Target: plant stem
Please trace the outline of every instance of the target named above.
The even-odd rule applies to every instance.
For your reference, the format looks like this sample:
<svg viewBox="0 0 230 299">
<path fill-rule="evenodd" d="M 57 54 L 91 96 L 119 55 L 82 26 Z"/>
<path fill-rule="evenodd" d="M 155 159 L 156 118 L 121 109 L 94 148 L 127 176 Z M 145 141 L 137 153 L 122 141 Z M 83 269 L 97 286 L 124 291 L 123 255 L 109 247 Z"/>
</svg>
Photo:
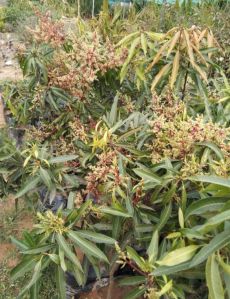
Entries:
<svg viewBox="0 0 230 299">
<path fill-rule="evenodd" d="M 92 0 L 92 18 L 94 18 L 95 8 L 95 0 Z"/>
<path fill-rule="evenodd" d="M 80 11 L 81 5 L 80 4 L 80 0 L 78 0 L 78 19 L 80 19 L 81 15 L 80 16 Z"/>
<path fill-rule="evenodd" d="M 183 101 L 185 96 L 186 86 L 188 78 L 188 70 L 187 70 L 185 76 L 184 84 L 182 92 L 182 96 L 181 100 Z M 190 62 L 188 62 L 187 69 L 188 69 L 190 65 Z"/>
<path fill-rule="evenodd" d="M 2 128 L 6 126 L 6 124 L 4 112 L 4 106 L 1 94 L 0 95 L 0 128 Z"/>
</svg>

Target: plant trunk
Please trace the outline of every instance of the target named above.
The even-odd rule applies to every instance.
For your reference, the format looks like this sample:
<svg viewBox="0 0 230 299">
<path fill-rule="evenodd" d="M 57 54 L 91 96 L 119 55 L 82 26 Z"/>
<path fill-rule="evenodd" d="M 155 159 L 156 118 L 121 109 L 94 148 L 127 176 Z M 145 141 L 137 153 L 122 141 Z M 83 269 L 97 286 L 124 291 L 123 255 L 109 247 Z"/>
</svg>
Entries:
<svg viewBox="0 0 230 299">
<path fill-rule="evenodd" d="M 6 126 L 6 124 L 4 112 L 4 106 L 1 94 L 0 95 L 0 128 L 2 128 Z"/>
<path fill-rule="evenodd" d="M 81 8 L 81 4 L 80 1 L 82 0 L 78 0 L 78 19 L 80 19 L 81 15 L 81 10 L 80 12 Z"/>
<path fill-rule="evenodd" d="M 95 0 L 92 0 L 92 18 L 94 18 L 95 10 Z"/>
<path fill-rule="evenodd" d="M 108 14 L 109 12 L 109 4 L 108 0 L 103 0 L 103 12 L 104 14 Z"/>
</svg>

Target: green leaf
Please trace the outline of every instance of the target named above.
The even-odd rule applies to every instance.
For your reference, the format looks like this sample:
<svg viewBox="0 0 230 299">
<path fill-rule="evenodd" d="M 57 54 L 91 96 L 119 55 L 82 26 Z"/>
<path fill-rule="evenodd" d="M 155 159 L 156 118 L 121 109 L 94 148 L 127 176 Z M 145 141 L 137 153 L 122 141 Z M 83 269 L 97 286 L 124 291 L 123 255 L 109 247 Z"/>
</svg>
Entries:
<svg viewBox="0 0 230 299">
<path fill-rule="evenodd" d="M 230 297 L 230 275 L 226 274 L 223 275 L 226 289 L 226 293 L 229 299 Z"/>
<path fill-rule="evenodd" d="M 37 282 L 40 277 L 41 273 L 42 261 L 42 257 L 36 264 L 34 268 L 34 270 L 32 278 L 30 281 L 22 291 L 20 292 L 19 297 L 21 296 L 27 291 Z"/>
<path fill-rule="evenodd" d="M 76 193 L 74 192 L 70 192 L 68 198 L 67 205 L 67 209 L 72 209 L 73 211 L 74 207 L 74 201 L 76 197 Z"/>
<path fill-rule="evenodd" d="M 199 231 L 203 232 L 207 232 L 213 229 L 225 221 L 226 221 L 230 220 L 230 210 L 226 210 L 228 211 L 225 211 L 216 215 L 211 218 L 203 225 L 199 228 Z"/>
<path fill-rule="evenodd" d="M 190 268 L 190 262 L 184 262 L 186 263 L 177 264 L 174 266 L 161 266 L 155 269 L 152 273 L 155 276 L 171 275 L 172 274 L 186 270 Z"/>
<path fill-rule="evenodd" d="M 56 237 L 57 242 L 60 247 L 64 252 L 67 258 L 71 261 L 77 266 L 80 271 L 83 271 L 81 264 L 76 255 L 75 252 L 72 251 L 70 246 L 68 244 L 65 239 L 61 234 L 57 234 Z"/>
<path fill-rule="evenodd" d="M 145 260 L 140 256 L 139 255 L 132 247 L 128 246 L 125 248 L 127 249 L 128 257 L 134 261 L 138 266 L 138 267 L 142 269 L 142 270 L 145 269 Z"/>
<path fill-rule="evenodd" d="M 144 284 L 146 282 L 146 278 L 143 276 L 129 276 L 131 277 L 126 277 L 121 279 L 120 281 L 119 279 L 119 285 L 122 286 L 132 286 L 140 284 Z"/>
<path fill-rule="evenodd" d="M 39 282 L 35 282 L 37 283 L 34 283 L 32 287 L 30 289 L 30 299 L 39 299 Z"/>
<path fill-rule="evenodd" d="M 60 156 L 52 158 L 48 161 L 50 165 L 51 164 L 63 163 L 74 160 L 78 157 L 75 155 L 63 155 L 61 156 Z"/>
<path fill-rule="evenodd" d="M 60 259 L 58 255 L 56 254 L 48 254 L 48 255 L 51 260 L 52 261 L 56 264 L 59 265 L 60 263 Z"/>
<path fill-rule="evenodd" d="M 44 183 L 48 188 L 50 190 L 52 186 L 52 181 L 49 174 L 47 170 L 41 167 L 40 168 L 39 172 L 43 182 L 44 182 Z"/>
<path fill-rule="evenodd" d="M 66 264 L 65 261 L 64 251 L 59 247 L 59 255 L 60 265 L 64 272 L 68 271 L 67 270 Z"/>
<path fill-rule="evenodd" d="M 222 160 L 224 159 L 224 157 L 223 153 L 219 147 L 214 144 L 215 143 L 210 142 L 206 141 L 208 142 L 202 142 L 197 144 L 199 145 L 208 147 L 213 151 L 214 151 L 219 159 Z"/>
<path fill-rule="evenodd" d="M 157 228 L 159 232 L 163 227 L 164 227 L 171 215 L 172 209 L 172 203 L 170 202 L 164 209 L 161 214 L 160 219 L 157 225 Z"/>
<path fill-rule="evenodd" d="M 81 237 L 80 236 L 77 232 L 71 231 L 67 233 L 68 237 L 79 247 L 81 248 L 83 252 L 87 254 L 95 257 L 104 261 L 108 263 L 108 260 L 104 253 L 96 246 L 93 243 L 86 240 Z"/>
<path fill-rule="evenodd" d="M 25 275 L 25 273 L 30 272 L 33 268 L 34 270 L 35 263 L 36 265 L 36 261 L 35 259 L 31 257 L 32 258 L 23 259 L 21 263 L 20 263 L 14 268 L 12 270 L 10 274 L 12 280 L 15 280 Z"/>
<path fill-rule="evenodd" d="M 219 270 L 218 264 L 216 261 L 215 255 L 214 254 L 208 258 L 206 265 L 206 279 L 209 292 L 209 298 L 212 299 L 223 299 L 225 298 L 224 294 L 224 290 L 223 287 Z"/>
<path fill-rule="evenodd" d="M 28 246 L 22 242 L 18 240 L 12 236 L 10 236 L 10 238 L 11 242 L 15 245 L 21 250 L 27 250 L 28 248 Z"/>
<path fill-rule="evenodd" d="M 183 230 L 184 227 L 184 217 L 183 212 L 181 208 L 179 208 L 178 211 L 178 218 L 180 226 Z"/>
<path fill-rule="evenodd" d="M 100 211 L 106 214 L 108 214 L 116 216 L 128 218 L 132 216 L 130 215 L 129 214 L 113 208 L 107 207 L 103 207 L 99 209 L 101 210 Z"/>
<path fill-rule="evenodd" d="M 47 245 L 39 247 L 33 249 L 29 249 L 25 251 L 22 251 L 22 254 L 26 255 L 29 254 L 37 254 L 49 251 L 50 249 L 54 248 L 55 245 L 53 244 L 49 244 L 51 245 Z"/>
<path fill-rule="evenodd" d="M 62 268 L 61 267 L 57 267 L 56 276 L 56 283 L 58 290 L 59 299 L 66 299 L 66 287 L 65 278 L 65 274 Z"/>
<path fill-rule="evenodd" d="M 183 247 L 172 251 L 167 254 L 162 260 L 156 262 L 160 265 L 169 266 L 174 266 L 185 262 L 191 259 L 192 258 L 199 247 L 198 245 L 188 245 L 190 246 Z"/>
<path fill-rule="evenodd" d="M 127 294 L 124 298 L 125 299 L 134 299 L 139 298 L 137 299 L 141 298 L 141 296 L 145 293 L 147 289 L 144 287 L 139 287 L 137 288 L 136 288 Z"/>
<path fill-rule="evenodd" d="M 160 291 L 158 294 L 160 297 L 162 296 L 171 290 L 173 285 L 173 281 L 171 280 L 169 281 L 168 281 Z"/>
<path fill-rule="evenodd" d="M 117 119 L 117 110 L 119 109 L 117 109 L 119 97 L 118 94 L 117 94 L 114 99 L 114 101 L 112 105 L 111 110 L 109 117 L 109 119 L 110 125 L 114 125 L 116 123 Z"/>
<path fill-rule="evenodd" d="M 219 256 L 218 258 L 218 262 L 223 270 L 224 270 L 225 273 L 230 276 L 230 265 L 224 262 L 222 258 Z"/>
<path fill-rule="evenodd" d="M 33 189 L 36 188 L 40 180 L 40 178 L 39 177 L 35 177 L 35 178 L 28 180 L 25 185 L 21 188 L 15 196 L 15 200 L 16 199 L 23 196 L 24 195 Z"/>
<path fill-rule="evenodd" d="M 230 179 L 222 178 L 217 176 L 205 175 L 201 175 L 197 176 L 191 177 L 189 179 L 192 181 L 196 181 L 201 182 L 214 184 L 230 188 Z"/>
<path fill-rule="evenodd" d="M 151 264 L 153 264 L 156 260 L 158 253 L 158 249 L 159 237 L 158 230 L 154 231 L 150 244 L 147 250 L 147 252 L 149 259 L 148 259 Z"/>
<path fill-rule="evenodd" d="M 230 244 L 230 236 L 229 231 L 225 231 L 217 235 L 211 240 L 209 244 L 205 245 L 194 257 L 191 262 L 190 267 L 194 267 L 200 264 L 206 260 L 211 254 L 224 247 L 228 245 L 229 242 Z"/>
<path fill-rule="evenodd" d="M 67 216 L 66 223 L 70 224 L 69 226 L 71 227 L 81 219 L 85 214 L 91 205 L 93 201 L 88 199 L 79 209 L 75 209 Z"/>
<path fill-rule="evenodd" d="M 81 237 L 85 238 L 91 241 L 96 243 L 109 244 L 115 244 L 116 240 L 103 234 L 94 232 L 93 231 L 85 230 L 77 231 L 77 234 Z"/>
<path fill-rule="evenodd" d="M 175 194 L 177 187 L 176 183 L 175 185 L 174 183 L 171 188 L 164 194 L 162 201 L 163 204 L 165 204 L 169 203 Z"/>
<path fill-rule="evenodd" d="M 149 182 L 153 183 L 157 183 L 155 184 L 160 185 L 162 183 L 162 179 L 156 175 L 156 174 L 151 171 L 152 170 L 137 168 L 139 169 L 133 169 L 133 170 L 137 175 L 143 179 L 145 183 L 149 183 Z"/>
<path fill-rule="evenodd" d="M 194 202 L 186 209 L 185 215 L 185 219 L 188 219 L 189 216 L 194 215 L 201 215 L 207 212 L 211 212 L 220 210 L 224 205 L 225 203 L 229 198 L 225 197 L 226 198 L 211 197 L 209 198 L 202 199 Z"/>
</svg>

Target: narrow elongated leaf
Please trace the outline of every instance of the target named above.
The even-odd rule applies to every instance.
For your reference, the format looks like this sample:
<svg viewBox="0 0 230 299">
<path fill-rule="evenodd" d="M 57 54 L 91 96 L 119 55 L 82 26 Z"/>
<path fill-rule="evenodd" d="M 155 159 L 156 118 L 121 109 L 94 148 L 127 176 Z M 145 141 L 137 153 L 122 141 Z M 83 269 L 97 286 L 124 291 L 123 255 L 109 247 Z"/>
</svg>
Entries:
<svg viewBox="0 0 230 299">
<path fill-rule="evenodd" d="M 53 244 L 49 244 L 51 245 L 47 245 L 32 249 L 27 249 L 29 250 L 22 251 L 22 254 L 26 254 L 24 255 L 31 254 L 37 254 L 49 251 L 50 249 L 54 248 L 55 245 Z"/>
<path fill-rule="evenodd" d="M 199 247 L 200 246 L 194 245 L 188 245 L 190 246 L 183 247 L 172 251 L 167 254 L 162 260 L 156 262 L 160 265 L 169 266 L 174 266 L 187 261 L 191 259 L 192 258 Z"/>
<path fill-rule="evenodd" d="M 164 209 L 161 214 L 160 219 L 157 225 L 157 228 L 159 232 L 163 227 L 164 227 L 171 215 L 172 209 L 172 203 L 170 202 Z"/>
<path fill-rule="evenodd" d="M 205 245 L 194 257 L 191 262 L 190 266 L 193 267 L 194 267 L 200 264 L 206 260 L 211 254 L 224 247 L 230 243 L 230 236 L 229 231 L 225 231 L 217 235 L 211 240 L 209 244 Z"/>
<path fill-rule="evenodd" d="M 66 299 L 66 290 L 65 275 L 63 269 L 59 266 L 58 268 L 57 266 L 56 277 L 56 283 L 58 290 L 59 299 Z"/>
<path fill-rule="evenodd" d="M 230 275 L 226 274 L 224 274 L 224 280 L 226 289 L 226 293 L 228 296 L 229 299 L 230 297 Z"/>
<path fill-rule="evenodd" d="M 168 46 L 170 42 L 169 40 L 168 42 L 164 43 L 162 47 L 159 50 L 155 56 L 152 63 L 147 67 L 147 72 L 151 70 L 156 63 L 161 59 L 162 55 Z"/>
<path fill-rule="evenodd" d="M 208 183 L 214 184 L 230 188 L 230 179 L 223 178 L 216 176 L 204 175 L 200 175 L 198 176 L 190 177 L 189 179 L 193 181 L 203 182 Z"/>
<path fill-rule="evenodd" d="M 210 299 L 223 299 L 225 298 L 224 293 L 224 291 L 220 275 L 218 264 L 216 261 L 216 258 L 214 254 L 208 258 L 206 265 L 206 279 L 209 292 L 209 295 Z"/>
<path fill-rule="evenodd" d="M 109 121 L 111 125 L 114 125 L 116 123 L 117 117 L 117 112 L 119 96 L 117 94 L 114 99 L 114 101 L 112 105 L 111 110 L 109 117 Z"/>
<path fill-rule="evenodd" d="M 145 262 L 142 257 L 141 258 L 138 254 L 132 247 L 128 246 L 127 246 L 126 250 L 127 248 L 128 257 L 134 261 L 141 269 L 145 267 Z"/>
<path fill-rule="evenodd" d="M 96 246 L 91 242 L 84 239 L 76 232 L 72 231 L 69 231 L 67 235 L 76 245 L 82 249 L 82 251 L 86 253 L 87 254 L 102 260 L 106 262 L 108 262 L 108 260 L 104 253 Z"/>
<path fill-rule="evenodd" d="M 192 47 L 191 46 L 189 35 L 188 31 L 184 29 L 183 32 L 186 42 L 187 46 L 187 50 L 189 58 L 189 60 L 192 66 L 196 65 L 195 64 L 194 56 Z"/>
<path fill-rule="evenodd" d="M 171 66 L 170 62 L 169 64 L 168 64 L 161 68 L 161 69 L 155 77 L 153 81 L 151 86 L 151 90 L 153 91 L 159 82 L 168 72 Z"/>
<path fill-rule="evenodd" d="M 18 240 L 12 236 L 10 238 L 11 242 L 15 245 L 21 250 L 27 250 L 28 248 L 28 246 L 22 242 Z"/>
<path fill-rule="evenodd" d="M 100 211 L 106 214 L 108 214 L 116 216 L 128 218 L 132 216 L 127 213 L 113 208 L 106 207 L 102 207 L 104 208 L 100 208 Z"/>
<path fill-rule="evenodd" d="M 171 290 L 173 285 L 173 281 L 171 280 L 169 281 L 165 284 L 165 285 L 160 291 L 158 294 L 160 296 L 162 296 Z"/>
<path fill-rule="evenodd" d="M 36 282 L 30 289 L 30 299 L 39 299 L 39 282 Z"/>
<path fill-rule="evenodd" d="M 173 88 L 177 78 L 179 69 L 180 57 L 180 52 L 179 49 L 176 53 L 176 54 L 173 61 L 173 65 L 171 77 L 170 82 L 170 86 L 172 90 Z"/>
<path fill-rule="evenodd" d="M 123 278 L 119 281 L 119 285 L 124 286 L 132 286 L 145 283 L 146 279 L 144 276 L 132 276 Z"/>
<path fill-rule="evenodd" d="M 50 164 L 54 164 L 63 163 L 74 160 L 78 157 L 75 155 L 63 155 L 61 156 L 60 156 L 52 158 L 48 161 L 49 163 Z"/>
<path fill-rule="evenodd" d="M 63 271 L 66 272 L 67 271 L 67 267 L 65 261 L 65 257 L 64 252 L 59 246 L 59 255 L 60 265 Z"/>
<path fill-rule="evenodd" d="M 225 221 L 226 221 L 230 220 L 230 210 L 227 210 L 214 216 L 207 221 L 204 225 L 199 228 L 199 231 L 203 232 L 207 232 L 211 230 L 217 226 Z"/>
<path fill-rule="evenodd" d="M 23 259 L 21 263 L 20 263 L 14 268 L 12 270 L 10 274 L 12 280 L 15 280 L 25 275 L 25 273 L 30 272 L 34 267 L 36 263 L 35 259 L 33 258 L 29 258 L 31 259 Z"/>
<path fill-rule="evenodd" d="M 87 211 L 91 205 L 92 204 L 92 200 L 88 199 L 79 209 L 74 209 L 67 217 L 66 222 L 71 225 L 69 225 L 70 227 L 72 226 L 80 220 Z"/>
<path fill-rule="evenodd" d="M 87 239 L 96 243 L 109 244 L 113 244 L 117 241 L 116 240 L 112 238 L 107 236 L 100 233 L 93 232 L 88 230 L 80 230 L 82 231 L 77 231 L 77 234 L 82 237 Z"/>
<path fill-rule="evenodd" d="M 157 184 L 161 184 L 162 183 L 162 179 L 159 177 L 154 173 L 150 170 L 138 168 L 139 169 L 133 169 L 133 171 L 147 183 L 149 182 L 153 182 Z"/>
<path fill-rule="evenodd" d="M 20 292 L 19 297 L 23 295 L 27 291 L 37 282 L 40 277 L 41 273 L 42 265 L 42 257 L 36 264 L 34 270 L 32 278 L 30 281 L 22 291 Z"/>
<path fill-rule="evenodd" d="M 172 38 L 170 41 L 169 48 L 167 53 L 167 57 L 170 55 L 175 46 L 179 39 L 181 35 L 181 33 L 179 30 Z"/>
<path fill-rule="evenodd" d="M 230 264 L 225 263 L 221 257 L 218 257 L 218 262 L 223 270 L 224 270 L 225 273 L 230 276 Z"/>
<path fill-rule="evenodd" d="M 215 152 L 215 153 L 220 160 L 224 159 L 224 157 L 223 153 L 220 148 L 213 143 L 211 142 L 205 141 L 207 142 L 202 142 L 198 143 L 198 145 L 203 146 L 205 146 L 209 148 L 214 152 Z"/>
<path fill-rule="evenodd" d="M 120 40 L 116 46 L 119 47 L 122 45 L 125 45 L 126 44 L 139 35 L 139 31 L 135 32 L 125 36 L 124 38 Z"/>
<path fill-rule="evenodd" d="M 141 296 L 145 293 L 147 289 L 144 287 L 139 287 L 137 288 L 136 288 L 129 293 L 123 298 L 126 299 L 134 299 L 141 298 Z"/>
<path fill-rule="evenodd" d="M 40 166 L 40 172 L 39 170 L 40 174 L 40 175 L 42 179 L 42 180 L 44 183 L 48 188 L 49 189 L 51 189 L 52 185 L 52 181 L 49 174 L 47 170 L 41 167 Z"/>
<path fill-rule="evenodd" d="M 225 197 L 211 197 L 209 198 L 202 199 L 194 202 L 186 209 L 185 215 L 185 219 L 192 215 L 201 215 L 207 212 L 217 211 L 221 209 L 229 198 Z"/>
<path fill-rule="evenodd" d="M 18 192 L 15 196 L 16 199 L 23 196 L 24 195 L 35 188 L 35 186 L 36 188 L 40 180 L 40 178 L 38 177 L 36 177 L 32 179 L 26 182 L 26 183 Z"/>
<path fill-rule="evenodd" d="M 150 263 L 154 263 L 157 257 L 158 253 L 158 249 L 159 237 L 158 230 L 156 230 L 153 234 L 150 244 L 147 250 L 148 258 L 149 256 L 149 261 Z"/>
<path fill-rule="evenodd" d="M 178 264 L 174 266 L 161 266 L 155 269 L 152 273 L 155 276 L 169 275 L 186 270 L 190 268 L 190 262 L 186 262 L 184 263 Z"/>
<path fill-rule="evenodd" d="M 144 33 L 141 33 L 141 43 L 142 49 L 145 55 L 147 54 L 147 41 Z"/>
<path fill-rule="evenodd" d="M 62 235 L 58 234 L 56 235 L 56 239 L 60 247 L 64 252 L 66 257 L 76 265 L 80 271 L 83 271 L 82 268 L 81 264 L 76 255 L 71 249 L 71 248 Z"/>
</svg>

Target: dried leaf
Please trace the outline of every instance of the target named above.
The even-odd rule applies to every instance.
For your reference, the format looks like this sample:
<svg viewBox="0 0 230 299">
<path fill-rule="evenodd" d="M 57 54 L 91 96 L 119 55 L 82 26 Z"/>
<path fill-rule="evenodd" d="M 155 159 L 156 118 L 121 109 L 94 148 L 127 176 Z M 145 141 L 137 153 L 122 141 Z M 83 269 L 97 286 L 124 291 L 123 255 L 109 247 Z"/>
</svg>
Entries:
<svg viewBox="0 0 230 299">
<path fill-rule="evenodd" d="M 160 49 L 157 53 L 153 60 L 153 61 L 148 67 L 146 71 L 149 71 L 160 59 L 162 55 L 162 54 L 169 44 L 171 42 L 169 41 L 165 43 Z"/>
<path fill-rule="evenodd" d="M 172 72 L 170 83 L 170 85 L 171 89 L 172 89 L 175 83 L 178 73 L 179 67 L 180 55 L 180 51 L 178 50 L 174 58 Z"/>
<path fill-rule="evenodd" d="M 192 47 L 190 41 L 189 33 L 184 29 L 183 31 L 187 46 L 187 50 L 190 60 L 191 65 L 194 66 L 195 64 L 194 56 Z"/>
<path fill-rule="evenodd" d="M 179 39 L 181 35 L 181 31 L 178 31 L 171 40 L 169 48 L 167 53 L 167 57 L 170 55 L 175 46 Z"/>
<path fill-rule="evenodd" d="M 155 77 L 152 83 L 151 90 L 153 91 L 160 80 L 168 71 L 169 70 L 171 65 L 169 64 L 168 64 L 164 66 L 158 73 Z"/>
</svg>

